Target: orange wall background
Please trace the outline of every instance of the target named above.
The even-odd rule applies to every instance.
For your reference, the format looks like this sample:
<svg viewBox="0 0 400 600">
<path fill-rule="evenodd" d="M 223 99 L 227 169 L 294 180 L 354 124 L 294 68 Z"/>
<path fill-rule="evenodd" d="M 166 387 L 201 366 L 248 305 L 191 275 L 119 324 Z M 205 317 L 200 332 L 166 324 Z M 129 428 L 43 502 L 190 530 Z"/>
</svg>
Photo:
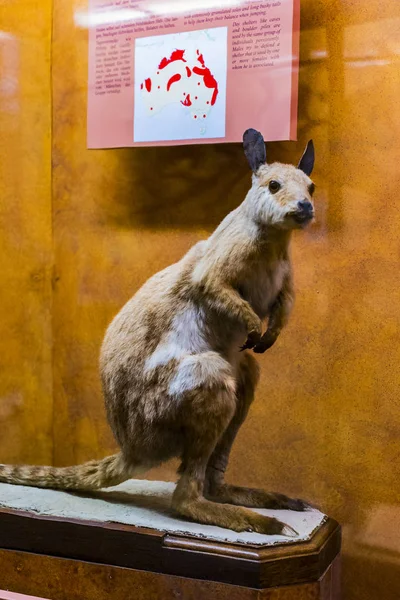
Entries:
<svg viewBox="0 0 400 600">
<path fill-rule="evenodd" d="M 52 9 L 50 0 L 43 0 L 39 10 L 37 1 L 29 0 L 25 2 L 0 2 L 0 283 L 0 452 L 2 461 L 51 461 L 53 444 L 52 353 L 52 292 L 51 288 L 53 264 L 52 245 L 51 146 L 51 84 L 50 73 Z"/>
<path fill-rule="evenodd" d="M 296 162 L 308 138 L 313 137 L 316 145 L 317 223 L 308 231 L 295 236 L 293 247 L 297 300 L 292 320 L 276 345 L 261 358 L 262 376 L 257 400 L 234 448 L 228 477 L 238 483 L 261 486 L 309 498 L 344 525 L 343 572 L 345 600 L 397 600 L 400 596 L 400 500 L 399 309 L 400 303 L 398 166 L 400 162 L 400 6 L 398 0 L 302 0 L 299 142 L 268 144 L 267 152 L 273 160 Z M 0 66 L 8 84 L 0 86 L 0 259 L 2 282 L 0 300 L 0 460 L 5 461 L 71 464 L 108 454 L 116 448 L 105 419 L 98 375 L 98 353 L 105 327 L 117 311 L 150 275 L 179 258 L 193 243 L 209 234 L 222 218 L 242 200 L 249 186 L 249 174 L 240 145 L 230 145 L 86 151 L 87 31 L 75 26 L 74 13 L 86 9 L 85 1 L 17 0 L 0 6 Z M 151 477 L 175 478 L 174 464 L 149 473 Z"/>
</svg>

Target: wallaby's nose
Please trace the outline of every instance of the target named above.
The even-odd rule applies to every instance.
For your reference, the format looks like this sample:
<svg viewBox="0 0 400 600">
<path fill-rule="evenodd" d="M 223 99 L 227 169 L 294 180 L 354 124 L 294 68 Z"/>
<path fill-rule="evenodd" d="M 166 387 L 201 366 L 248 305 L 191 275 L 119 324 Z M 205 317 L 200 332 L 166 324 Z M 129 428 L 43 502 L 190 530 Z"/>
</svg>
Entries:
<svg viewBox="0 0 400 600">
<path fill-rule="evenodd" d="M 300 200 L 298 203 L 298 208 L 302 211 L 306 213 L 312 213 L 313 211 L 313 205 L 307 200 Z"/>
</svg>

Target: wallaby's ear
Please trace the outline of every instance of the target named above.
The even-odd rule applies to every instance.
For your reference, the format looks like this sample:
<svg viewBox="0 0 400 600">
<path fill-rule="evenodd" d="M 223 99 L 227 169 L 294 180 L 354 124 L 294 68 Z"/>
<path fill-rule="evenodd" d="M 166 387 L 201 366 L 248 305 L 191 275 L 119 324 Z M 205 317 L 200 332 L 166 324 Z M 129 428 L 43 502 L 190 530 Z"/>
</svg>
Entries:
<svg viewBox="0 0 400 600">
<path fill-rule="evenodd" d="M 313 140 L 309 140 L 307 144 L 306 148 L 300 160 L 297 168 L 303 171 L 306 175 L 310 176 L 313 170 L 315 157 Z"/>
<path fill-rule="evenodd" d="M 253 173 L 257 172 L 260 166 L 266 163 L 266 150 L 264 140 L 262 134 L 254 129 L 247 129 L 243 135 L 243 142 L 244 152 Z"/>
</svg>

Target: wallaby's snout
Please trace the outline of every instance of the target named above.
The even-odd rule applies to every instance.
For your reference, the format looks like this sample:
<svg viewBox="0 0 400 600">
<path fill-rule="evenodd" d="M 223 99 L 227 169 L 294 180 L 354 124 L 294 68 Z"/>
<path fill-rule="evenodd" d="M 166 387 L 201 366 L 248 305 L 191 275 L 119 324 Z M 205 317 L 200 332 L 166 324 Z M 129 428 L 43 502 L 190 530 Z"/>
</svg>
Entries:
<svg viewBox="0 0 400 600">
<path fill-rule="evenodd" d="M 298 201 L 297 206 L 297 210 L 293 214 L 293 218 L 295 222 L 301 225 L 303 224 L 305 225 L 309 222 L 314 218 L 314 208 L 312 202 L 306 199 Z"/>
<path fill-rule="evenodd" d="M 300 200 L 298 203 L 298 205 L 299 211 L 305 214 L 308 214 L 313 213 L 313 206 L 311 202 L 307 200 Z"/>
</svg>

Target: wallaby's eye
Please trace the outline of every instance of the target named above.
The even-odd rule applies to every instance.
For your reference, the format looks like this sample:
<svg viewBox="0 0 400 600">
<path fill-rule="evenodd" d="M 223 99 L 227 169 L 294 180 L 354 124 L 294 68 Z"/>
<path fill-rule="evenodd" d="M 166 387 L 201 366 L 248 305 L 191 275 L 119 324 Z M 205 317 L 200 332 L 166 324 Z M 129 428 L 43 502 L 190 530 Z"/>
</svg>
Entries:
<svg viewBox="0 0 400 600">
<path fill-rule="evenodd" d="M 308 188 L 309 192 L 310 195 L 312 196 L 315 190 L 315 184 L 313 183 L 311 183 Z"/>
<path fill-rule="evenodd" d="M 269 183 L 269 191 L 274 194 L 275 193 L 281 188 L 281 184 L 277 181 L 275 180 L 271 180 Z"/>
</svg>

